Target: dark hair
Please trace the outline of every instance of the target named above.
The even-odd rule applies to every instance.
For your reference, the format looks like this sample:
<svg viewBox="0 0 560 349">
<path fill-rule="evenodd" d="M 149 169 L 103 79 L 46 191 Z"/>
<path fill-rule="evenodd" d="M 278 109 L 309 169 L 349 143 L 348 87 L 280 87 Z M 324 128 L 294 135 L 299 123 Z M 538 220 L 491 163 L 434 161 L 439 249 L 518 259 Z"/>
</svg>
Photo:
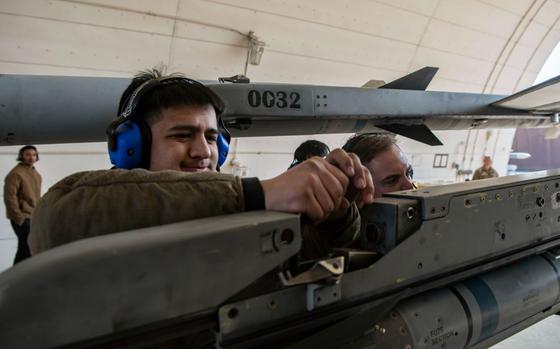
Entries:
<svg viewBox="0 0 560 349">
<path fill-rule="evenodd" d="M 32 145 L 26 145 L 19 150 L 17 159 L 15 159 L 19 162 L 23 162 L 24 161 L 23 154 L 25 151 L 26 150 L 31 149 L 35 151 L 37 155 L 37 162 L 39 159 L 39 154 L 36 147 Z"/>
<path fill-rule="evenodd" d="M 367 133 L 363 134 L 355 135 L 348 139 L 342 149 L 346 151 L 354 153 L 359 157 L 362 164 L 364 164 L 370 161 L 381 153 L 388 150 L 393 146 L 399 147 L 398 146 L 394 137 L 383 134 L 371 133 Z M 412 180 L 414 172 L 412 166 L 409 164 L 406 170 L 407 176 Z"/>
<path fill-rule="evenodd" d="M 395 138 L 384 134 L 365 133 L 364 134 L 355 135 L 348 139 L 342 149 L 347 152 L 351 152 L 356 154 L 364 164 L 370 161 L 379 154 L 389 149 L 396 144 Z"/>
<path fill-rule="evenodd" d="M 170 77 L 177 77 L 177 83 L 168 80 L 142 96 L 135 108 L 133 118 L 142 118 L 147 124 L 151 125 L 161 118 L 161 110 L 179 105 L 204 107 L 210 105 L 214 108 L 215 112 L 218 117 L 223 113 L 225 106 L 221 98 L 210 89 L 199 82 L 186 78 L 184 75 L 176 73 L 168 75 L 164 75 L 164 68 L 154 68 L 149 70 L 143 71 L 136 75 L 121 96 L 119 103 L 119 116 L 123 111 L 135 90 L 141 85 L 148 81 Z M 187 83 L 180 83 L 181 79 Z"/>
<path fill-rule="evenodd" d="M 330 151 L 329 147 L 325 143 L 315 140 L 308 140 L 299 145 L 294 154 L 294 160 L 300 161 L 304 161 L 308 158 L 312 156 L 318 156 L 323 157 L 327 156 Z"/>
<path fill-rule="evenodd" d="M 328 155 L 330 151 L 329 147 L 325 143 L 315 140 L 307 140 L 298 146 L 294 153 L 294 159 L 292 163 L 289 168 L 293 167 L 309 158 L 309 157 L 316 156 L 324 157 Z"/>
</svg>

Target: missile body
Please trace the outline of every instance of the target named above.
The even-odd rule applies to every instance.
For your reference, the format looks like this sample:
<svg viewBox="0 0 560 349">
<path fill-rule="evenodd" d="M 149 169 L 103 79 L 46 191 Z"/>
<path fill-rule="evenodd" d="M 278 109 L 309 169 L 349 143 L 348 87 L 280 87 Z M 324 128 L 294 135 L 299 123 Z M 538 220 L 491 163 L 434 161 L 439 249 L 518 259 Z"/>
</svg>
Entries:
<svg viewBox="0 0 560 349">
<path fill-rule="evenodd" d="M 409 349 L 456 348 L 469 348 L 532 316 L 549 308 L 558 302 L 560 294 L 559 275 L 560 261 L 543 255 L 538 255 L 443 288 L 432 290 L 405 300 L 399 304 L 382 320 L 373 329 L 371 338 L 375 348 L 405 348 Z"/>
</svg>

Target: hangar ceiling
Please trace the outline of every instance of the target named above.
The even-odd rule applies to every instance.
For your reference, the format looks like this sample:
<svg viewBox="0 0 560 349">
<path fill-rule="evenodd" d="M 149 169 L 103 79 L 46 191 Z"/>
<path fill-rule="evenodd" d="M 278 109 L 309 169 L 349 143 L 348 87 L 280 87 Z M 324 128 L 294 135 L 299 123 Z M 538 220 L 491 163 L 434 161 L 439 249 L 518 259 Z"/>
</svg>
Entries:
<svg viewBox="0 0 560 349">
<path fill-rule="evenodd" d="M 550 52 L 560 40 L 560 2 L 553 0 L 352 0 L 339 1 L 311 0 L 306 1 L 284 0 L 167 0 L 161 1 L 137 0 L 0 0 L 0 73 L 79 75 L 129 76 L 136 71 L 162 63 L 168 65 L 170 71 L 180 71 L 198 79 L 213 79 L 245 72 L 248 41 L 246 35 L 252 30 L 266 45 L 260 66 L 248 65 L 247 74 L 255 81 L 288 82 L 345 85 L 360 85 L 370 79 L 390 80 L 427 65 L 441 67 L 430 89 L 507 94 L 531 85 Z"/>
<path fill-rule="evenodd" d="M 509 94 L 531 85 L 552 50 L 560 40 L 560 0 L 218 0 L 0 0 L 0 73 L 25 74 L 129 77 L 138 71 L 161 64 L 167 65 L 169 72 L 182 72 L 192 78 L 214 80 L 218 77 L 245 73 L 254 81 L 360 86 L 372 79 L 390 81 L 425 66 L 441 67 L 428 89 L 439 90 Z M 438 131 L 438 136 L 446 146 L 433 148 L 403 138 L 398 141 L 408 153 L 418 179 L 430 182 L 460 180 L 451 164 L 455 163 L 466 169 L 474 168 L 483 154 L 491 154 L 500 173 L 505 173 L 515 130 Z M 306 137 L 257 138 L 234 139 L 228 164 L 224 170 L 268 179 L 284 170 L 291 161 L 293 151 Z M 53 183 L 65 175 L 79 169 L 107 167 L 104 143 L 94 145 L 73 145 L 71 151 L 80 153 L 75 163 L 61 160 L 70 151 L 66 146 L 42 148 L 67 165 L 67 170 L 50 169 L 46 183 Z M 266 44 L 260 65 L 247 64 L 249 42 L 248 35 L 252 30 Z M 451 154 L 448 168 L 432 168 L 434 152 Z M 342 145 L 349 135 L 319 135 L 333 148 Z M 2 149 L 0 153 L 9 156 L 15 149 Z"/>
</svg>

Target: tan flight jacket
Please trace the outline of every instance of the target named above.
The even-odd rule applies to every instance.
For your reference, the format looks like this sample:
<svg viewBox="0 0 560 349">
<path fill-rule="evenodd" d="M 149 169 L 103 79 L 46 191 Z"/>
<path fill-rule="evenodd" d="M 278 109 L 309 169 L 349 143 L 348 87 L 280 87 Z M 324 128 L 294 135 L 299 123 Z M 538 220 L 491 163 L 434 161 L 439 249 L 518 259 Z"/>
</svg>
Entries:
<svg viewBox="0 0 560 349">
<path fill-rule="evenodd" d="M 34 209 L 39 201 L 41 188 L 41 177 L 34 167 L 20 163 L 11 170 L 5 178 L 4 189 L 4 200 L 7 218 L 20 225 L 27 219 L 31 218 Z"/>
<path fill-rule="evenodd" d="M 203 173 L 185 173 L 174 171 L 162 171 L 154 172 L 141 169 L 133 170 L 105 170 L 76 173 L 55 184 L 40 200 L 33 217 L 29 242 L 31 253 L 35 254 L 60 245 L 84 238 L 200 218 L 242 212 L 246 209 L 241 179 L 231 175 L 207 172 Z M 309 251 L 306 255 L 324 254 L 331 245 L 347 245 L 356 238 L 356 231 L 359 226 L 359 215 L 354 205 L 348 215 L 347 219 L 337 225 L 338 229 L 330 225 L 328 229 L 324 229 L 324 235 L 328 242 L 314 240 L 323 238 L 321 232 L 317 232 L 315 228 L 304 230 L 304 240 L 313 240 L 303 244 Z"/>
</svg>

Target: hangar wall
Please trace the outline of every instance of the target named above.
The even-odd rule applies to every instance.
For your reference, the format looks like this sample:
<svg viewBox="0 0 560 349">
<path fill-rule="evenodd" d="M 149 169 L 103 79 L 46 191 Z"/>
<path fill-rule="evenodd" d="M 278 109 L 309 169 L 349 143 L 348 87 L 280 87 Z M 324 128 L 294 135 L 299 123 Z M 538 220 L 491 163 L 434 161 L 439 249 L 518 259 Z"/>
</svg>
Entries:
<svg viewBox="0 0 560 349">
<path fill-rule="evenodd" d="M 553 0 L 329 0 L 296 1 L 292 0 L 161 0 L 2 0 L 0 4 L 0 73 L 13 74 L 106 76 L 129 77 L 139 70 L 159 64 L 167 64 L 169 72 L 180 71 L 193 78 L 208 79 L 245 73 L 254 81 L 360 86 L 370 79 L 392 80 L 427 65 L 440 67 L 440 71 L 430 86 L 431 90 L 443 90 L 508 94 L 531 85 L 548 55 L 560 39 L 560 2 Z M 496 166 L 504 171 L 513 135 L 511 130 L 436 132 L 446 145 L 436 149 L 403 138 L 399 141 L 413 162 L 417 179 L 433 182 L 448 182 L 457 179 L 451 164 L 456 161 L 463 169 L 476 168 L 483 153 L 494 155 Z M 275 175 L 287 168 L 297 144 L 310 137 L 283 137 L 279 138 L 246 138 L 233 141 L 231 159 L 235 158 L 247 175 L 265 178 Z M 44 178 L 44 190 L 69 173 L 85 169 L 108 167 L 103 143 L 40 147 L 42 158 L 38 166 Z M 260 66 L 246 65 L 248 41 L 246 35 L 250 30 L 267 43 Z M 0 175 L 4 176 L 14 164 L 16 147 L 2 147 L 0 151 Z M 13 234 L 7 220 L 0 220 L 0 246 L 14 246 Z M 349 135 L 312 137 L 325 141 L 332 147 L 340 146 Z M 445 168 L 432 168 L 435 152 L 450 154 Z M 0 265 L 9 265 L 10 256 L 0 252 Z"/>
</svg>

